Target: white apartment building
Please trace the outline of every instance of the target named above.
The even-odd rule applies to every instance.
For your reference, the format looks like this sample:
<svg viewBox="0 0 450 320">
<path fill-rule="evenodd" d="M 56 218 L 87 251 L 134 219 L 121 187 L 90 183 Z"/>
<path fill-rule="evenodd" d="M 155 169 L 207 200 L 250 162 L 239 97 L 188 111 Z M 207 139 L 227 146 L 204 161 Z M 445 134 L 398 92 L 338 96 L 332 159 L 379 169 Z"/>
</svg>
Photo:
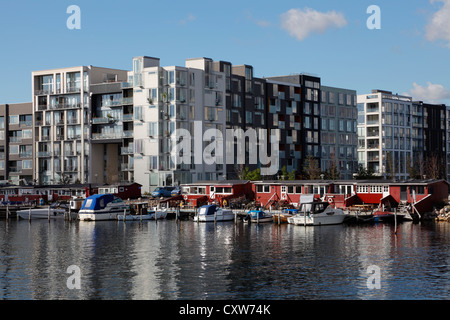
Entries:
<svg viewBox="0 0 450 320">
<path fill-rule="evenodd" d="M 213 180 L 222 179 L 226 174 L 226 167 L 223 163 L 223 157 L 225 150 L 225 144 L 220 136 L 203 140 L 204 133 L 210 129 L 216 129 L 225 134 L 225 77 L 223 73 L 214 71 L 212 65 L 213 61 L 207 58 L 187 59 L 185 67 L 173 66 L 161 68 L 158 58 L 154 58 L 142 56 L 133 59 L 133 71 L 128 73 L 128 78 L 133 88 L 133 112 L 134 116 L 133 131 L 133 142 L 134 153 L 123 159 L 125 168 L 133 168 L 134 181 L 142 185 L 142 192 L 150 192 L 158 186 L 173 185 L 195 182 L 201 180 Z M 190 161 L 177 161 L 177 157 L 190 158 L 185 149 L 180 147 L 181 143 L 186 137 L 179 129 L 185 129 L 184 133 L 189 132 L 191 139 L 191 154 Z M 211 156 L 217 159 L 211 164 L 205 164 L 210 160 Z M 213 152 L 208 152 L 207 146 L 212 145 Z M 131 142 L 125 148 L 131 146 Z"/>
<path fill-rule="evenodd" d="M 407 165 L 407 161 L 412 161 L 412 98 L 410 97 L 397 95 L 387 91 L 373 90 L 372 94 L 358 95 L 358 162 L 368 169 L 371 169 L 377 175 L 387 178 L 394 178 L 403 180 L 408 178 Z"/>
<path fill-rule="evenodd" d="M 89 66 L 75 67 L 32 72 L 32 94 L 34 139 L 34 166 L 33 179 L 39 184 L 56 184 L 64 181 L 86 183 L 94 181 L 91 177 L 95 174 L 91 170 L 93 162 L 100 161 L 91 155 L 91 115 L 93 111 L 91 100 L 91 86 L 95 84 L 112 82 L 125 81 L 127 76 L 127 71 Z"/>
</svg>

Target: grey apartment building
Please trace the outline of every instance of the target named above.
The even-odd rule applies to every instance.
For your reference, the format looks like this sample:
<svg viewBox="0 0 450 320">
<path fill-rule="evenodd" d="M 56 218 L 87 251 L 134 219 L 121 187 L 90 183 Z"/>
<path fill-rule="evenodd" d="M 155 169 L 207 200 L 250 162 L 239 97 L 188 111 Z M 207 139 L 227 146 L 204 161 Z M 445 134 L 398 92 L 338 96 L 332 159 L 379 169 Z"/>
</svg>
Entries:
<svg viewBox="0 0 450 320">
<path fill-rule="evenodd" d="M 32 111 L 32 103 L 18 103 L 16 104 L 6 104 L 0 105 L 0 182 L 19 185 L 24 184 L 28 184 L 33 182 L 33 134 Z"/>
</svg>

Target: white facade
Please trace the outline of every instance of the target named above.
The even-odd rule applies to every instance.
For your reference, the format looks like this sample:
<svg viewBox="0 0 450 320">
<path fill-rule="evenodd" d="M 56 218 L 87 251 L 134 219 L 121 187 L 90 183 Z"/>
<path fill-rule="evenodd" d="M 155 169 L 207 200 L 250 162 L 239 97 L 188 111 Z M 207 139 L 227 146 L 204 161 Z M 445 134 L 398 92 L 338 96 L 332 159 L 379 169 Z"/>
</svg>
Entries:
<svg viewBox="0 0 450 320">
<path fill-rule="evenodd" d="M 203 151 L 212 142 L 203 140 L 204 133 L 209 129 L 217 129 L 223 132 L 225 125 L 225 75 L 212 71 L 212 60 L 204 58 L 186 60 L 186 67 L 173 66 L 167 67 L 159 67 L 159 59 L 147 57 L 136 57 L 133 61 L 133 71 L 129 73 L 129 79 L 133 80 L 134 128 L 134 153 L 132 161 L 134 165 L 134 181 L 142 185 L 142 192 L 151 192 L 158 186 L 174 185 L 202 180 L 215 180 L 226 174 L 226 166 L 217 163 L 221 163 L 223 159 L 217 159 L 216 163 L 207 165 L 204 160 L 208 159 L 208 151 L 203 159 Z M 180 155 L 180 148 L 175 148 L 181 140 L 180 135 L 180 129 L 184 129 L 191 134 L 191 164 L 176 160 L 176 155 L 186 156 L 185 149 Z M 219 144 L 220 139 L 215 139 L 216 146 L 221 147 L 224 154 L 224 144 Z M 215 153 L 220 155 L 216 148 Z"/>
<path fill-rule="evenodd" d="M 92 112 L 90 84 L 105 83 L 109 81 L 123 81 L 126 77 L 127 71 L 87 66 L 76 67 L 32 72 L 33 124 L 35 130 L 34 141 L 34 179 L 41 184 L 56 184 L 62 181 L 86 183 L 90 182 L 90 173 L 91 161 L 99 161 L 90 156 L 90 116 Z"/>
<path fill-rule="evenodd" d="M 412 121 L 412 97 L 395 95 L 390 92 L 375 90 L 372 94 L 358 95 L 358 162 L 368 169 L 371 169 L 376 175 L 401 179 L 409 178 L 407 170 L 408 165 L 407 161 L 412 161 L 412 134 L 413 130 Z"/>
</svg>

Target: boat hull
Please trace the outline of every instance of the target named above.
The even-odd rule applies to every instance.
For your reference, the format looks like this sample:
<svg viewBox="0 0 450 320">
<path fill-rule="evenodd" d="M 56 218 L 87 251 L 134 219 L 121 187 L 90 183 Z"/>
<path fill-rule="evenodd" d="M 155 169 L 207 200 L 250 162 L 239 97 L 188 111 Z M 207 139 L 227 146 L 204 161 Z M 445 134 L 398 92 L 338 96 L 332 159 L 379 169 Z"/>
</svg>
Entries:
<svg viewBox="0 0 450 320">
<path fill-rule="evenodd" d="M 243 221 L 246 223 L 264 223 L 273 222 L 274 220 L 275 219 L 271 216 L 265 216 L 267 217 L 262 217 L 258 219 L 254 218 L 250 218 L 246 217 Z"/>
<path fill-rule="evenodd" d="M 345 214 L 338 214 L 328 215 L 324 214 L 322 215 L 316 215 L 308 216 L 298 215 L 288 218 L 288 222 L 295 225 L 317 226 L 328 225 L 335 225 L 342 224 L 345 219 Z"/>
<path fill-rule="evenodd" d="M 194 221 L 197 222 L 208 222 L 227 221 L 232 221 L 235 219 L 235 215 L 231 212 L 227 212 L 227 213 L 218 214 L 214 215 L 198 215 L 194 217 Z"/>
<path fill-rule="evenodd" d="M 150 214 L 140 215 L 125 215 L 125 221 L 132 221 L 151 220 L 155 220 L 155 213 L 148 213 Z M 156 213 L 156 217 L 158 220 L 163 219 L 165 219 L 167 216 L 167 211 L 161 211 Z M 122 214 L 117 215 L 117 221 L 123 221 L 124 219 L 124 215 Z"/>
<path fill-rule="evenodd" d="M 23 210 L 17 211 L 17 216 L 21 219 L 64 219 L 66 211 L 63 209 L 50 209 L 50 216 L 47 208 L 43 208 L 41 209 L 35 209 L 27 210 Z"/>
<path fill-rule="evenodd" d="M 103 212 L 105 213 L 99 212 L 92 212 L 80 211 L 78 214 L 78 219 L 81 221 L 104 221 L 117 220 L 118 215 L 121 213 L 123 214 L 123 211 L 119 212 L 120 211 L 114 212 Z"/>
</svg>

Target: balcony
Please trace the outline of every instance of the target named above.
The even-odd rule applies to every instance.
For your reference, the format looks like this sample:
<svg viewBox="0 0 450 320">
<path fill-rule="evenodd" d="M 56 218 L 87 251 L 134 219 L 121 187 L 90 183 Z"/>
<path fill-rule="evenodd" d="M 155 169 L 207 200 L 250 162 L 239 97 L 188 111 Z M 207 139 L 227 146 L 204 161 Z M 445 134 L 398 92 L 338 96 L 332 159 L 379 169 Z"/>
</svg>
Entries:
<svg viewBox="0 0 450 320">
<path fill-rule="evenodd" d="M 121 155 L 130 155 L 134 154 L 134 150 L 133 146 L 129 146 L 131 147 L 122 147 L 121 150 Z"/>
<path fill-rule="evenodd" d="M 133 83 L 131 82 L 122 82 L 121 85 L 121 89 L 129 89 L 134 87 Z"/>
<path fill-rule="evenodd" d="M 133 114 L 125 114 L 123 115 L 123 119 L 124 123 L 126 120 L 126 122 L 130 121 L 134 121 L 134 117 Z"/>
<path fill-rule="evenodd" d="M 33 154 L 32 156 L 32 152 L 22 152 L 20 153 L 19 154 L 19 158 L 32 158 Z"/>
<path fill-rule="evenodd" d="M 129 98 L 122 98 L 122 104 L 125 105 L 132 105 L 133 103 L 133 97 Z"/>
<path fill-rule="evenodd" d="M 79 122 L 77 118 L 69 118 L 66 123 L 69 125 L 71 125 L 80 124 L 77 122 Z"/>
<path fill-rule="evenodd" d="M 45 89 L 35 90 L 34 94 L 37 95 L 47 95 L 52 94 L 52 89 L 48 88 L 50 89 Z"/>
<path fill-rule="evenodd" d="M 40 158 L 50 157 L 52 156 L 52 152 L 46 151 L 41 151 L 37 153 L 37 157 Z"/>
<path fill-rule="evenodd" d="M 78 167 L 77 166 L 73 166 L 67 165 L 68 166 L 64 166 L 64 171 L 67 172 L 76 172 L 78 171 Z"/>
<path fill-rule="evenodd" d="M 69 86 L 68 88 L 67 86 L 66 93 L 79 93 L 81 92 L 81 88 L 79 87 L 73 86 Z"/>
<path fill-rule="evenodd" d="M 114 122 L 114 119 L 113 118 L 105 117 L 102 117 L 98 118 L 93 118 L 92 121 L 93 124 L 107 124 L 111 122 Z"/>
<path fill-rule="evenodd" d="M 121 171 L 130 171 L 134 170 L 134 166 L 133 164 L 125 163 L 121 163 Z"/>
<path fill-rule="evenodd" d="M 77 109 L 81 108 L 81 103 L 73 103 L 71 104 L 61 103 L 59 104 L 52 105 L 51 104 L 50 109 L 58 110 L 65 109 Z"/>
<path fill-rule="evenodd" d="M 19 127 L 31 127 L 32 125 L 32 121 L 23 121 L 19 122 Z"/>
<path fill-rule="evenodd" d="M 22 137 L 11 136 L 10 138 L 9 136 L 9 142 L 12 143 L 21 143 L 22 141 Z"/>
</svg>

